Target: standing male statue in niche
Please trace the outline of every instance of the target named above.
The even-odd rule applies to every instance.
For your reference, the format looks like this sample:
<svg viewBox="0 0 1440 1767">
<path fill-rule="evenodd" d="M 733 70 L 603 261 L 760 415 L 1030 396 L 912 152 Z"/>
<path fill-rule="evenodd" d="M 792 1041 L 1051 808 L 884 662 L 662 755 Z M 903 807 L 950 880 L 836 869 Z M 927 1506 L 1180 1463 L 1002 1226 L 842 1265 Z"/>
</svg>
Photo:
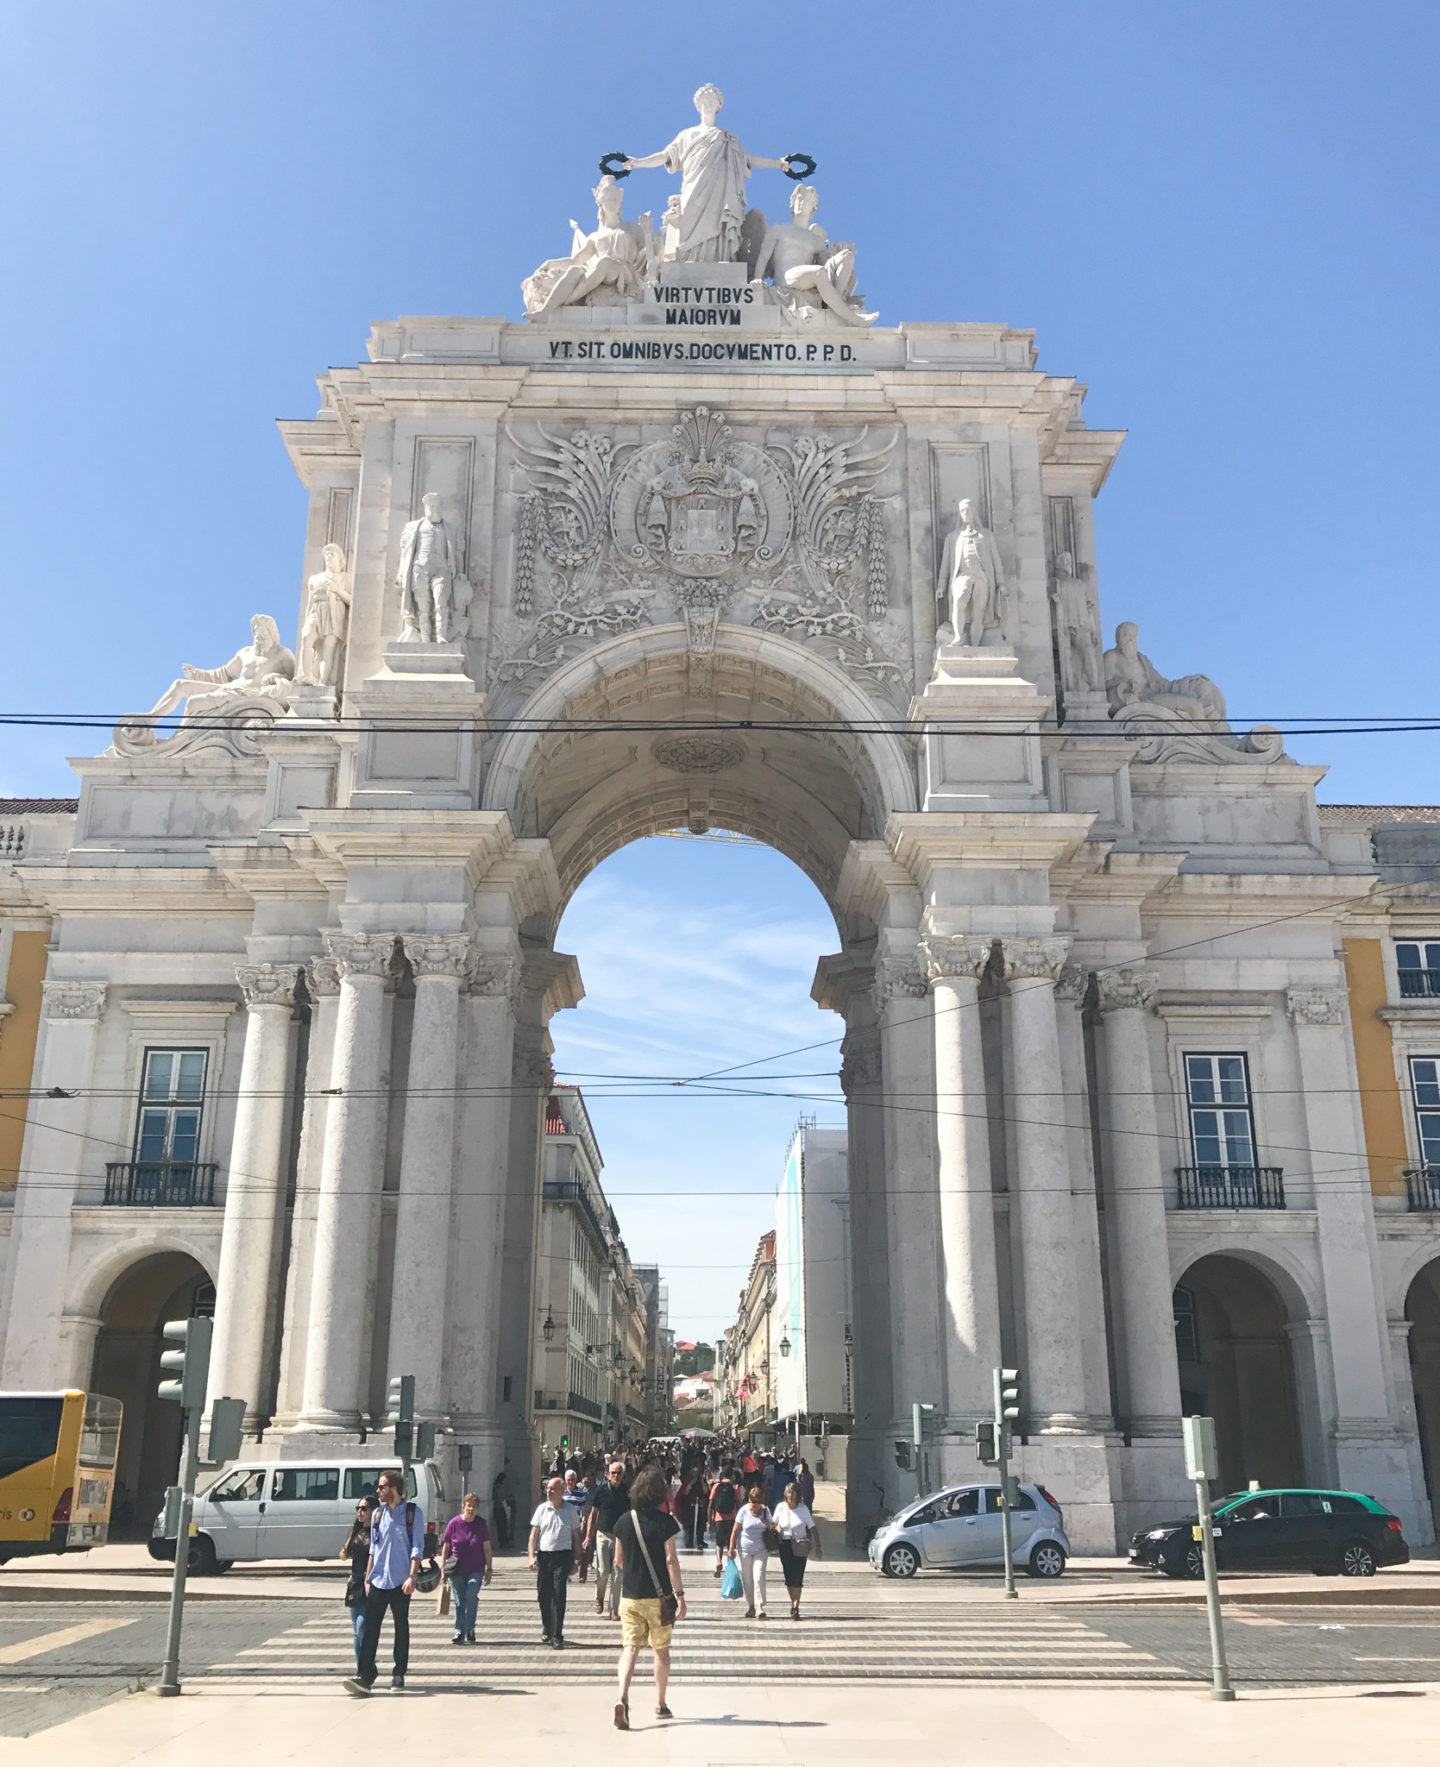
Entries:
<svg viewBox="0 0 1440 1767">
<path fill-rule="evenodd" d="M 753 286 L 762 287 L 768 270 L 775 291 L 795 308 L 815 310 L 822 305 L 849 325 L 869 326 L 879 315 L 864 312 L 854 294 L 856 282 L 854 245 L 841 241 L 832 246 L 824 229 L 815 220 L 819 199 L 814 187 L 799 183 L 791 194 L 791 222 L 770 226 L 764 235 L 752 280 Z"/>
<path fill-rule="evenodd" d="M 1003 567 L 993 535 L 981 525 L 976 502 L 965 497 L 958 502 L 959 523 L 946 537 L 937 587 L 942 622 L 936 633 L 938 643 L 956 643 L 971 647 L 1003 647 L 1006 641 L 1003 628 L 1007 599 Z"/>
<path fill-rule="evenodd" d="M 1098 636 L 1098 609 L 1093 602 L 1088 582 L 1077 573 L 1071 552 L 1061 551 L 1057 558 L 1053 594 L 1063 682 L 1072 690 L 1100 690 L 1104 685 Z"/>
<path fill-rule="evenodd" d="M 666 148 L 652 155 L 624 160 L 625 170 L 660 167 L 683 176 L 674 251 L 665 255 L 685 262 L 732 262 L 741 259 L 741 231 L 746 209 L 746 182 L 751 171 L 758 168 L 788 169 L 789 159 L 760 158 L 749 154 L 734 135 L 717 126 L 716 119 L 725 99 L 715 85 L 705 84 L 693 96 L 701 124 L 682 130 Z"/>
<path fill-rule="evenodd" d="M 440 495 L 430 491 L 422 496 L 422 516 L 405 524 L 401 538 L 400 561 L 396 581 L 401 591 L 402 642 L 446 643 L 459 635 L 459 621 L 452 621 L 452 613 L 462 614 L 469 599 L 469 586 L 460 571 L 458 541 L 440 513 Z"/>
</svg>

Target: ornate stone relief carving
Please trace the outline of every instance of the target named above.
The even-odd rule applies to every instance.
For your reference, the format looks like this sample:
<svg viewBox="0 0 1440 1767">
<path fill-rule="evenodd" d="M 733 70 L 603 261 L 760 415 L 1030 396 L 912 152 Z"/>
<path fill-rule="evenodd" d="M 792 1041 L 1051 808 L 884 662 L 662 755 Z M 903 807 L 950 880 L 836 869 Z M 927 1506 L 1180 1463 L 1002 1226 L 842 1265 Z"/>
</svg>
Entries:
<svg viewBox="0 0 1440 1767">
<path fill-rule="evenodd" d="M 402 945 L 415 977 L 441 976 L 461 979 L 468 975 L 471 959 L 471 940 L 467 934 L 407 934 L 402 936 Z"/>
<path fill-rule="evenodd" d="M 268 728 L 288 706 L 296 670 L 295 656 L 281 641 L 275 620 L 266 614 L 251 618 L 252 644 L 241 648 L 228 662 L 212 670 L 186 665 L 149 713 L 126 718 L 114 728 L 112 754 L 127 756 L 163 755 L 168 758 L 188 751 L 214 748 L 242 757 L 259 754 L 254 734 Z M 156 727 L 159 720 L 172 714 L 183 700 L 187 706 L 178 731 L 162 740 Z"/>
<path fill-rule="evenodd" d="M 544 1046 L 547 1035 L 543 1030 L 524 1026 L 516 1028 L 512 1074 L 517 1084 L 534 1087 L 546 1091 L 553 1087 L 555 1080 L 555 1070 L 549 1053 Z"/>
<path fill-rule="evenodd" d="M 930 983 L 949 977 L 979 980 L 990 961 L 995 940 L 981 936 L 945 936 L 932 934 L 922 940 L 919 947 Z"/>
<path fill-rule="evenodd" d="M 72 1020 L 85 1019 L 98 1019 L 103 1009 L 107 990 L 104 984 L 77 981 L 57 980 L 43 983 L 44 1014 L 47 1018 Z"/>
<path fill-rule="evenodd" d="M 490 997 L 505 996 L 513 1012 L 519 1002 L 522 984 L 520 964 L 515 959 L 487 957 L 479 953 L 472 953 L 466 981 L 467 990 L 472 994 Z"/>
<path fill-rule="evenodd" d="M 237 965 L 236 975 L 248 1008 L 269 1005 L 292 1007 L 303 966 L 291 964 L 278 965 L 267 962 L 257 965 Z"/>
<path fill-rule="evenodd" d="M 1116 629 L 1116 646 L 1104 653 L 1103 668 L 1111 719 L 1129 736 L 1137 738 L 1134 759 L 1146 763 L 1185 759 L 1226 763 L 1254 762 L 1273 763 L 1283 759 L 1283 735 L 1271 726 L 1260 725 L 1238 738 L 1228 724 L 1224 696 L 1206 676 L 1196 674 L 1171 680 L 1163 677 L 1138 647 L 1138 628 L 1134 622 L 1122 622 Z"/>
<path fill-rule="evenodd" d="M 848 1096 L 860 1088 L 878 1084 L 882 1076 L 882 1061 L 878 1028 L 872 1025 L 848 1029 L 842 1041 L 842 1059 L 839 1076 L 842 1089 Z"/>
<path fill-rule="evenodd" d="M 329 956 L 333 960 L 338 978 L 342 981 L 350 976 L 389 979 L 395 942 L 393 934 L 359 933 L 355 934 L 327 931 L 324 936 Z"/>
<path fill-rule="evenodd" d="M 1068 956 L 1071 941 L 1064 937 L 1034 937 L 1030 938 L 1004 938 L 1000 939 L 1003 972 L 1007 980 L 1040 980 L 1057 981 Z"/>
<path fill-rule="evenodd" d="M 1343 1025 L 1345 1021 L 1346 997 L 1343 989 L 1320 987 L 1293 987 L 1287 990 L 1286 1000 L 1288 1016 L 1297 1027 L 1322 1027 Z"/>
<path fill-rule="evenodd" d="M 340 978 L 336 961 L 330 957 L 314 957 L 306 967 L 306 985 L 312 999 L 339 994 Z"/>
<path fill-rule="evenodd" d="M 1091 972 L 1083 965 L 1068 960 L 1061 971 L 1056 983 L 1056 998 L 1076 1004 L 1083 1004 L 1088 994 Z"/>
<path fill-rule="evenodd" d="M 1118 969 L 1103 969 L 1096 972 L 1097 1001 L 1100 1012 L 1129 1009 L 1148 1010 L 1153 1004 L 1158 988 L 1158 978 L 1155 972 L 1136 968 L 1127 967 Z"/>
<path fill-rule="evenodd" d="M 876 1014 L 882 1013 L 894 997 L 921 1000 L 929 994 L 929 981 L 924 971 L 912 960 L 883 959 L 876 964 L 875 979 L 871 992 Z"/>
<path fill-rule="evenodd" d="M 697 735 L 659 739 L 652 746 L 651 752 L 656 763 L 684 774 L 710 774 L 734 768 L 745 759 L 746 750 L 740 742 L 724 736 Z"/>
<path fill-rule="evenodd" d="M 503 631 L 491 685 L 520 684 L 605 636 L 666 618 L 685 624 L 691 660 L 711 656 L 720 619 L 730 615 L 818 647 L 857 677 L 898 697 L 907 687 L 906 673 L 882 648 L 875 630 L 890 612 L 883 497 L 876 490 L 897 438 L 868 446 L 868 430 L 847 437 L 809 434 L 764 446 L 737 438 L 722 413 L 703 405 L 681 413 L 669 436 L 646 444 L 619 443 L 597 430 L 555 436 L 537 426 L 538 442 L 512 435 L 524 476 L 516 543 L 512 633 Z"/>
</svg>

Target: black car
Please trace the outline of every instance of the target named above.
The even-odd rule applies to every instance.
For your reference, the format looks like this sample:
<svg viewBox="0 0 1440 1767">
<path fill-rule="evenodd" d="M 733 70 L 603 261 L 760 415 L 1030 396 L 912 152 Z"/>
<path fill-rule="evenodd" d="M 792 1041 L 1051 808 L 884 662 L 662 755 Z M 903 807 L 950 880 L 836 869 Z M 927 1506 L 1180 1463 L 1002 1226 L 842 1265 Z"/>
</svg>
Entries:
<svg viewBox="0 0 1440 1767">
<path fill-rule="evenodd" d="M 1370 1576 L 1381 1566 L 1405 1564 L 1410 1556 L 1399 1519 L 1371 1496 L 1350 1492 L 1286 1489 L 1233 1494 L 1212 1505 L 1217 1566 L 1221 1572 L 1258 1571 L 1308 1571 L 1327 1575 Z M 1131 1539 L 1130 1563 L 1155 1568 L 1172 1577 L 1200 1577 L 1203 1573 L 1202 1550 L 1193 1516 L 1138 1531 Z"/>
</svg>

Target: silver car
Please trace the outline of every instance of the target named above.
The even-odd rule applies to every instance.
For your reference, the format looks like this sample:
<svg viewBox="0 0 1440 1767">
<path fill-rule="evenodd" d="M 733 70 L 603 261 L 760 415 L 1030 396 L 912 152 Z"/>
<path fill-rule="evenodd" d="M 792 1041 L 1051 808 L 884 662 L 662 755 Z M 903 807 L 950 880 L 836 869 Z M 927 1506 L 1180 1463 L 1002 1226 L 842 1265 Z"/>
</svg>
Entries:
<svg viewBox="0 0 1440 1767">
<path fill-rule="evenodd" d="M 921 1569 L 997 1566 L 1004 1565 L 1000 1486 L 976 1483 L 952 1487 L 916 1500 L 879 1528 L 868 1546 L 871 1567 L 890 1577 L 911 1578 Z M 1060 1506 L 1043 1487 L 1022 1483 L 1016 1508 L 1012 1512 L 1012 1557 L 1015 1565 L 1038 1577 L 1055 1578 L 1063 1574 L 1070 1551 Z"/>
</svg>

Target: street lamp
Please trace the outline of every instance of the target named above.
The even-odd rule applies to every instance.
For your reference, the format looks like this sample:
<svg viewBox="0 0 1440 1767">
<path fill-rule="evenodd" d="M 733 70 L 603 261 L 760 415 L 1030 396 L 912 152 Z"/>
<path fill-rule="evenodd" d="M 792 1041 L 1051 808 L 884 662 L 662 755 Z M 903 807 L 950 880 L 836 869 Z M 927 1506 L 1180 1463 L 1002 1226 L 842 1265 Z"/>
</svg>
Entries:
<svg viewBox="0 0 1440 1767">
<path fill-rule="evenodd" d="M 553 1340 L 556 1328 L 551 1311 L 547 1306 L 547 1314 L 541 1329 L 544 1340 L 548 1343 Z"/>
<path fill-rule="evenodd" d="M 792 1346 L 787 1334 L 783 1336 L 778 1347 L 782 1358 L 788 1358 L 791 1352 Z"/>
</svg>

